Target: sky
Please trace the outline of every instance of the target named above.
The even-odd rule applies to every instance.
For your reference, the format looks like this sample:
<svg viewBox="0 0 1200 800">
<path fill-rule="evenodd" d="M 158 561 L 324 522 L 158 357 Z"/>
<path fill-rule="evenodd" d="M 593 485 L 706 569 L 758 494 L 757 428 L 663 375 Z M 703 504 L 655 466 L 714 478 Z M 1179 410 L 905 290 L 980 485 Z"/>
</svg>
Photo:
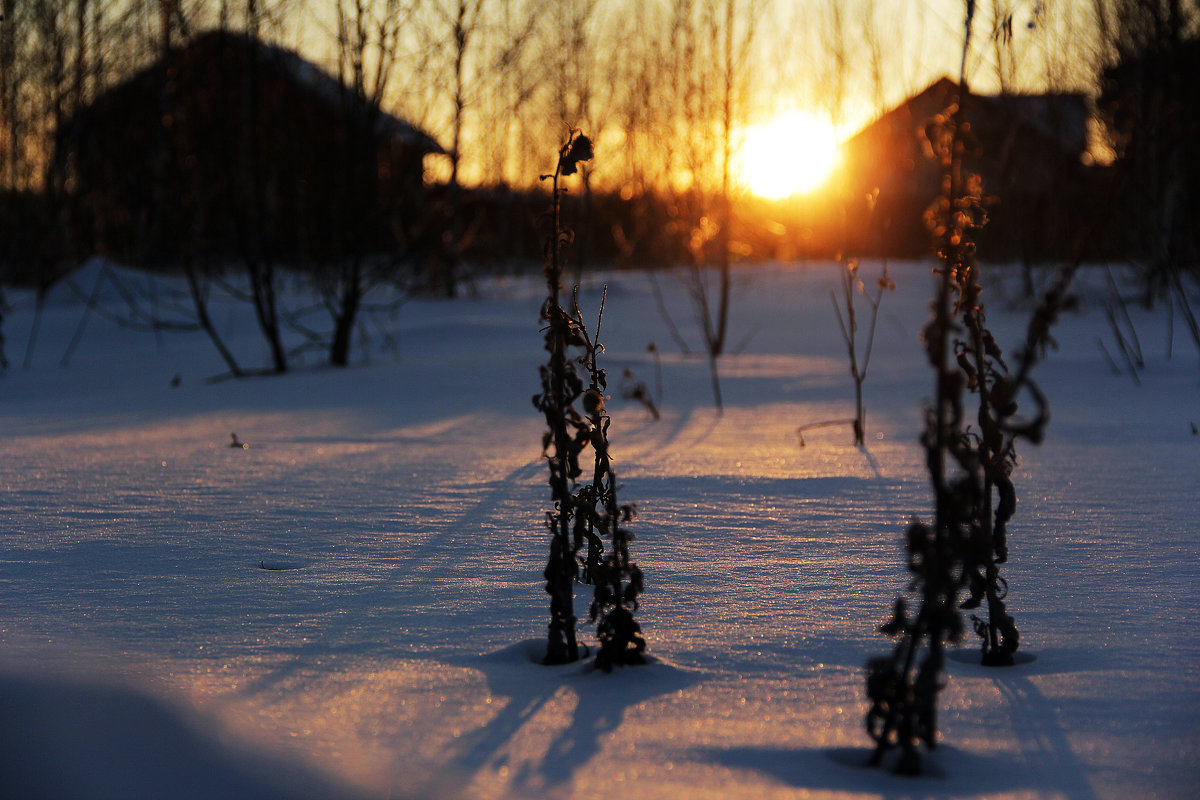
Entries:
<svg viewBox="0 0 1200 800">
<path fill-rule="evenodd" d="M 744 57 L 744 78 L 737 98 L 739 127 L 760 126 L 797 111 L 824 117 L 834 122 L 839 138 L 847 138 L 879 115 L 943 76 L 957 76 L 961 62 L 966 3 L 961 0 L 733 0 L 736 18 L 734 38 L 740 42 L 752 30 Z M 638 58 L 636 37 L 645 34 L 643 21 L 669 12 L 670 0 L 531 0 L 493 5 L 476 37 L 476 55 L 467 68 L 478 70 L 502 47 L 505 23 L 498 14 L 509 13 L 508 29 L 521 9 L 543 2 L 540 40 L 529 48 L 527 70 L 592 72 L 587 88 L 593 93 L 589 114 L 573 116 L 571 122 L 606 128 L 611 142 L 618 114 L 605 107 L 622 89 L 621 69 Z M 1016 91 L 1089 90 L 1094 69 L 1094 37 L 1090 0 L 979 0 L 975 12 L 972 46 L 966 67 L 969 81 L 977 91 L 995 92 L 1003 82 Z M 393 80 L 392 110 L 426 129 L 448 148 L 452 139 L 451 86 L 444 75 L 416 84 L 402 73 Z M 464 148 L 463 175 L 468 182 L 479 175 L 489 154 L 482 152 L 499 124 L 485 107 L 496 100 L 496 87 L 474 79 L 469 88 L 465 124 L 470 149 Z M 304 22 L 296 34 L 300 49 L 319 63 L 331 64 L 334 1 L 306 0 Z M 547 129 L 558 125 L 553 103 L 543 97 L 541 103 L 527 102 L 519 124 Z M 566 41 L 571 18 L 589 11 L 584 47 L 552 43 Z M 431 30 L 449 29 L 442 12 L 427 10 L 425 19 Z M 1012 15 L 1012 38 L 994 37 L 995 21 Z M 428 9 L 453 10 L 457 3 L 426 0 Z M 535 175 L 538 170 L 521 165 L 512 173 Z M 551 58 L 562 59 L 552 70 L 545 62 Z"/>
<path fill-rule="evenodd" d="M 942 76 L 957 77 L 960 71 L 965 23 L 965 3 L 960 0 L 840 0 L 847 82 L 842 135 L 851 135 L 882 111 L 896 105 Z M 968 82 L 978 91 L 999 92 L 1001 67 L 1009 67 L 1007 84 L 1017 91 L 1039 92 L 1049 90 L 1089 91 L 1092 85 L 1095 32 L 1088 0 L 979 0 L 974 17 L 970 55 L 966 62 Z M 831 2 L 791 2 L 776 0 L 772 8 L 773 24 L 760 47 L 783 55 L 777 98 L 797 96 L 810 105 L 821 105 L 821 94 L 827 94 L 836 65 L 836 27 Z M 996 13 L 1002 18 L 1013 15 L 1012 36 L 1007 42 L 993 36 Z M 772 100 L 767 96 L 762 103 L 768 109 Z"/>
<path fill-rule="evenodd" d="M 634 79 L 649 47 L 670 50 L 665 33 L 673 6 L 690 0 L 469 0 L 483 5 L 466 64 L 462 178 L 465 183 L 486 182 L 499 174 L 511 185 L 532 184 L 553 159 L 554 139 L 565 123 L 586 128 L 602 144 L 626 147 L 622 104 L 636 103 L 640 88 Z M 735 137 L 797 113 L 823 118 L 834 126 L 837 138 L 848 138 L 877 116 L 944 76 L 957 77 L 961 65 L 966 0 L 691 0 L 698 21 L 710 6 L 718 20 L 719 38 L 731 27 L 740 66 L 734 111 Z M 976 91 L 995 92 L 1003 83 L 1016 91 L 1089 90 L 1095 70 L 1094 0 L 977 0 L 967 74 Z M 399 54 L 384 108 L 427 131 L 449 150 L 454 140 L 452 22 L 459 0 L 370 0 L 376 22 L 384 8 L 417 9 L 400 27 Z M 259 31 L 337 75 L 337 10 L 351 11 L 355 0 L 257 0 L 257 8 L 269 18 Z M 229 25 L 240 27 L 248 0 L 191 0 L 197 29 L 216 25 L 224 7 Z M 511 77 L 499 77 L 496 67 L 515 36 L 524 42 Z M 157 6 L 144 0 L 117 0 L 118 6 L 145 3 L 146 36 L 157 37 Z M 996 20 L 1012 17 L 1011 38 L 995 36 Z M 650 69 L 650 89 L 670 81 L 669 75 Z M 718 59 L 713 42 L 700 44 L 710 62 Z M 629 168 L 623 173 L 596 179 L 622 185 Z M 664 161 L 668 154 L 646 151 L 640 159 Z M 734 24 L 726 25 L 725 2 L 732 3 Z M 674 110 L 674 102 L 655 97 L 652 102 Z M 719 86 L 706 86 L 710 98 L 720 95 Z M 585 20 L 576 36 L 574 20 Z M 521 86 L 537 83 L 527 94 Z"/>
</svg>

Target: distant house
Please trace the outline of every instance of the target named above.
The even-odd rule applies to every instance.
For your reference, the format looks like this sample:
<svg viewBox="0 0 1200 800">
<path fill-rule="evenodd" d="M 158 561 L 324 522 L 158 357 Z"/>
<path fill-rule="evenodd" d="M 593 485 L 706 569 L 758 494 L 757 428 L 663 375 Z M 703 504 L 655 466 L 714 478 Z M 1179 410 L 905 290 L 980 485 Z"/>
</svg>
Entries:
<svg viewBox="0 0 1200 800">
<path fill-rule="evenodd" d="M 70 181 L 83 213 L 79 226 L 95 249 L 145 264 L 168 264 L 197 259 L 270 258 L 305 263 L 365 252 L 419 247 L 425 213 L 424 159 L 445 152 L 429 135 L 373 106 L 298 54 L 237 32 L 214 31 L 202 34 L 99 96 L 64 127 L 58 144 L 70 153 Z"/>
<path fill-rule="evenodd" d="M 970 94 L 964 113 L 977 146 L 964 162 L 968 169 L 982 176 L 984 193 L 993 197 L 989 221 L 979 238 L 989 257 L 1033 259 L 1064 256 L 1071 246 L 1071 231 L 1079 227 L 1080 207 L 1090 175 L 1086 165 L 1088 107 L 1085 96 L 1076 94 L 990 96 Z M 863 197 L 878 190 L 877 209 L 867 230 L 859 230 L 858 252 L 878 251 L 910 256 L 928 253 L 931 240 L 922 216 L 941 190 L 942 174 L 937 161 L 930 156 L 925 130 L 928 122 L 954 105 L 960 92 L 956 83 L 944 77 L 888 112 L 845 143 L 838 182 L 851 197 Z"/>
</svg>

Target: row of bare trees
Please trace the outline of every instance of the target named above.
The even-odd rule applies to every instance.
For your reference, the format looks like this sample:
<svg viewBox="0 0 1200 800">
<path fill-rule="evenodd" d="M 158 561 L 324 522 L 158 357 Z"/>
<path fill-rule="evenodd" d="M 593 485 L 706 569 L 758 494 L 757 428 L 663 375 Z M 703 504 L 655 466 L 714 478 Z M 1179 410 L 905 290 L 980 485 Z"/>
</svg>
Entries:
<svg viewBox="0 0 1200 800">
<path fill-rule="evenodd" d="M 117 0 L 0 0 L 0 220 L 5 231 L 0 259 L 27 280 L 47 284 L 69 267 L 68 256 L 88 253 L 87 229 L 68 224 L 76 211 L 65 141 L 79 110 L 130 74 L 208 29 L 221 28 L 296 49 L 340 80 L 347 101 L 408 120 L 432 134 L 448 153 L 431 166 L 440 189 L 437 258 L 427 260 L 424 284 L 435 293 L 452 297 L 462 276 L 464 255 L 483 234 L 516 239 L 524 234 L 519 213 L 482 222 L 467 212 L 469 187 L 488 185 L 501 192 L 526 188 L 545 125 L 560 122 L 587 127 L 606 156 L 600 172 L 584 167 L 579 198 L 586 219 L 594 189 L 616 194 L 640 212 L 624 215 L 604 231 L 581 225 L 583 252 L 593 252 L 586 237 L 610 234 L 619 253 L 646 258 L 665 235 L 674 243 L 659 260 L 682 261 L 681 280 L 693 303 L 699 350 L 709 357 L 719 405 L 718 357 L 730 347 L 731 267 L 754 223 L 737 217 L 735 200 L 742 191 L 733 161 L 746 127 L 792 107 L 814 109 L 849 129 L 959 65 L 935 61 L 946 48 L 929 46 L 960 35 L 959 24 L 928 7 L 887 0 L 823 0 L 800 8 L 770 0 L 661 0 L 602 3 L 595 0 Z M 1196 0 L 1100 0 L 1071 6 L 1016 0 L 980 0 L 976 35 L 989 41 L 964 68 L 975 84 L 1005 91 L 1084 89 L 1098 95 L 1100 76 L 1136 54 L 1196 36 Z M 347 363 L 356 319 L 373 288 L 386 281 L 416 234 L 399 237 L 390 259 L 356 246 L 371 239 L 361 227 L 373 198 L 348 190 L 341 199 L 345 244 L 336 263 L 316 268 L 317 313 L 328 312 L 330 331 L 305 344 L 328 346 L 332 363 Z M 261 227 L 250 202 L 242 260 L 275 371 L 288 368 L 280 328 L 286 321 L 275 301 L 277 266 L 254 241 Z M 1185 230 L 1188 216 L 1177 212 L 1180 182 L 1165 168 L 1156 194 L 1174 230 Z M 363 167 L 350 155 L 370 143 L 347 141 L 337 161 L 346 171 Z M 192 277 L 203 299 L 211 281 L 202 271 Z M 1187 155 L 1177 146 L 1162 165 Z M 1124 139 L 1115 146 L 1139 153 Z M 512 229 L 480 231 L 481 224 Z"/>
<path fill-rule="evenodd" d="M 589 0 L 140 0 L 0 0 L 0 117 L 4 158 L 0 179 L 5 189 L 39 187 L 54 178 L 52 133 L 81 104 L 161 53 L 163 47 L 210 28 L 247 29 L 268 40 L 293 47 L 352 82 L 362 72 L 360 90 L 375 96 L 382 107 L 431 132 L 451 154 L 442 177 L 451 183 L 525 185 L 545 124 L 556 120 L 591 126 L 600 145 L 619 154 L 598 178 L 610 186 L 726 189 L 729 180 L 726 156 L 744 127 L 790 106 L 817 108 L 848 124 L 861 123 L 885 104 L 897 102 L 950 68 L 927 55 L 929 40 L 957 33 L 936 12 L 886 0 L 823 0 L 800 9 L 770 0 L 664 0 L 606 3 Z M 1080 27 L 1092 20 L 1045 3 L 992 0 L 995 48 L 973 68 L 1004 90 L 1088 85 L 1104 46 Z M 1052 44 L 1030 45 L 1019 29 L 1036 15 L 1043 29 L 1053 22 L 1060 30 Z M 1096 0 L 1095 18 L 1111 20 L 1117 0 Z"/>
</svg>

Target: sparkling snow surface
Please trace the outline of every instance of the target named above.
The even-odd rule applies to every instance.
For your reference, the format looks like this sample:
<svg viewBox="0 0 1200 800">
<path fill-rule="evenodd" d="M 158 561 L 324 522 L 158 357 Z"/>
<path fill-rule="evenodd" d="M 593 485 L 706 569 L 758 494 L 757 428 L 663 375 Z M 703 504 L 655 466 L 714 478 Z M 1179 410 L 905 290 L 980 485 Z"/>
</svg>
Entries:
<svg viewBox="0 0 1200 800">
<path fill-rule="evenodd" d="M 55 798 L 897 798 L 1190 798 L 1200 785 L 1200 452 L 1197 353 L 1177 319 L 1174 358 L 1166 359 L 1166 313 L 1133 312 L 1147 361 L 1140 387 L 1111 371 L 1096 340 L 1114 350 L 1096 274 L 1081 278 L 1082 306 L 1055 329 L 1060 346 L 1038 370 L 1053 416 L 1044 446 L 1021 445 L 1008 598 L 1032 661 L 1006 670 L 976 666 L 973 640 L 949 666 L 940 722 L 943 742 L 922 779 L 865 768 L 863 663 L 891 646 L 876 630 L 904 585 L 904 524 L 931 507 L 917 434 L 932 380 L 918 341 L 932 287 L 929 264 L 892 264 L 899 290 L 885 298 L 867 384 L 868 447 L 851 447 L 849 426 L 810 431 L 801 449 L 796 427 L 853 414 L 852 384 L 829 296 L 837 277 L 831 265 L 775 266 L 737 272 L 731 340 L 745 345 L 721 361 L 727 413 L 715 415 L 704 359 L 679 353 L 642 273 L 611 274 L 603 328 L 621 501 L 638 504 L 633 555 L 647 575 L 641 618 L 654 663 L 604 676 L 583 665 L 543 668 L 546 470 L 539 451 L 543 424 L 531 404 L 542 359 L 537 279 L 491 279 L 460 302 L 414 301 L 364 319 L 369 353 L 349 370 L 303 365 L 287 376 L 206 383 L 225 368 L 202 334 L 134 332 L 83 306 L 81 294 L 121 309 L 106 268 L 95 263 L 46 298 L 27 370 L 22 367 L 34 321 L 32 296 L 12 291 L 3 328 L 10 369 L 0 382 L 0 470 L 4 511 L 0 553 L 0 795 Z M 213 315 L 246 366 L 267 360 L 247 307 L 220 300 Z M 654 341 L 661 354 L 662 420 L 619 396 L 624 367 L 655 389 Z M 1028 312 L 1011 312 L 995 286 L 988 312 L 1002 344 L 1013 350 Z M 697 348 L 694 322 L 678 280 L 659 277 L 678 326 Z M 168 288 L 115 272 L 164 318 L 173 314 Z M 598 309 L 602 277 L 589 278 L 579 297 L 589 320 Z M 586 616 L 588 587 L 579 587 L 578 614 Z"/>
</svg>

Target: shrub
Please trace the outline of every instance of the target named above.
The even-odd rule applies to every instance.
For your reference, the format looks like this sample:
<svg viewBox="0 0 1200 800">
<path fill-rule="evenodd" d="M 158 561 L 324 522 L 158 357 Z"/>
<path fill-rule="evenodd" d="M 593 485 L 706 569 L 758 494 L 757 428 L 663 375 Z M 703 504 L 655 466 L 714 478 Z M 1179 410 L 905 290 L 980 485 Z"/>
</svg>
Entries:
<svg viewBox="0 0 1200 800">
<path fill-rule="evenodd" d="M 934 492 L 933 523 L 914 520 L 907 530 L 908 569 L 912 575 L 910 590 L 920 598 L 920 606 L 911 612 L 904 597 L 896 598 L 891 618 L 879 630 L 897 640 L 892 655 L 869 660 L 867 667 L 868 733 L 875 743 L 872 764 L 879 764 L 892 747 L 902 749 L 896 771 L 912 775 L 921 772 L 920 744 L 935 748 L 937 699 L 941 687 L 945 645 L 960 640 L 963 628 L 959 610 L 986 607 L 987 618 L 971 617 L 981 638 L 984 665 L 1011 665 L 1020 641 L 1018 631 L 1004 604 L 1007 586 L 998 569 L 1008 556 L 1006 530 L 1017 504 L 1011 475 L 1016 464 L 1015 441 L 1022 438 L 1039 444 L 1048 420 L 1048 403 L 1030 373 L 1051 342 L 1048 334 L 1062 304 L 1074 267 L 1065 267 L 1032 316 L 1023 345 L 1011 371 L 987 324 L 975 255 L 974 232 L 985 223 L 979 178 L 962 170 L 962 156 L 971 146 L 969 130 L 963 123 L 962 108 L 969 98 L 964 86 L 958 104 L 931 122 L 926 131 L 933 150 L 945 169 L 944 193 L 926 215 L 937 241 L 939 286 L 933 316 L 923 331 L 927 357 L 936 375 L 935 399 L 927 412 L 922 442 Z M 1018 396 L 1031 398 L 1035 413 L 1028 420 L 1018 417 Z M 975 428 L 968 417 L 968 396 L 974 397 Z"/>
<path fill-rule="evenodd" d="M 598 366 L 596 355 L 604 349 L 598 342 L 604 307 L 603 302 L 596 326 L 596 339 L 586 351 L 587 359 L 584 364 L 591 380 L 583 398 L 594 456 L 594 470 L 591 484 L 583 487 L 576 494 L 576 519 L 583 524 L 589 549 L 586 565 L 586 582 L 593 584 L 595 590 L 589 613 L 590 620 L 598 623 L 599 648 L 595 665 L 607 672 L 616 666 L 642 663 L 646 645 L 634 616 L 642 590 L 643 578 L 640 568 L 631 561 L 628 546 L 633 537 L 626 526 L 635 516 L 635 506 L 618 504 L 617 483 L 609 451 L 608 432 L 611 421 L 607 414 L 605 400 L 606 372 Z M 606 553 L 596 531 L 609 542 Z"/>
<path fill-rule="evenodd" d="M 633 518 L 633 506 L 619 506 L 616 496 L 617 487 L 608 447 L 609 420 L 605 404 L 607 377 L 597 360 L 604 347 L 597 342 L 604 309 L 602 302 L 594 336 L 588 333 L 575 291 L 569 310 L 562 305 L 563 247 L 573 239 L 561 220 L 561 178 L 576 173 L 578 162 L 592 158 L 592 144 L 587 137 L 572 129 L 560 149 L 555 172 L 542 178 L 552 181 L 552 201 L 545 247 L 547 294 L 540 314 L 548 360 L 540 369 L 541 391 L 532 400 L 548 422 L 542 445 L 547 458 L 553 507 L 546 517 L 551 536 L 549 561 L 545 570 L 546 590 L 551 598 L 546 664 L 568 663 L 579 658 L 574 607 L 574 582 L 592 583 L 596 589 L 589 617 L 599 624 L 600 649 L 596 665 L 608 671 L 614 665 L 640 662 L 645 643 L 633 615 L 642 586 L 642 572 L 629 560 L 628 543 L 632 537 L 624 526 Z M 592 481 L 580 486 L 582 455 L 591 445 L 594 460 Z"/>
</svg>

